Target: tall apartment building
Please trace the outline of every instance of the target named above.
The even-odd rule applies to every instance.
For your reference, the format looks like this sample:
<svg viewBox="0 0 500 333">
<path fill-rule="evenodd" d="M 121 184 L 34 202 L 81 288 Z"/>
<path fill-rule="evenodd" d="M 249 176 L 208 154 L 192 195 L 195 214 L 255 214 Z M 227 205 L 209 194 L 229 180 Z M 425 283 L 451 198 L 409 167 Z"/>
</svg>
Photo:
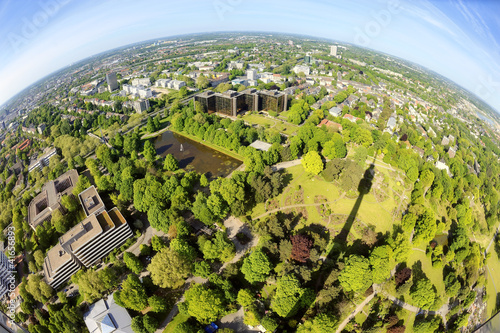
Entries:
<svg viewBox="0 0 500 333">
<path fill-rule="evenodd" d="M 250 80 L 257 80 L 257 71 L 254 69 L 250 69 L 248 70 L 247 71 L 247 79 Z"/>
<path fill-rule="evenodd" d="M 287 96 L 284 92 L 261 90 L 263 91 L 258 91 L 255 89 L 247 89 L 241 92 L 230 90 L 223 93 L 215 93 L 212 91 L 206 91 L 194 97 L 194 101 L 201 104 L 205 112 L 212 113 L 219 113 L 229 116 L 236 117 L 239 112 L 244 111 L 254 111 L 263 110 L 279 112 L 285 111 L 287 108 Z"/>
<path fill-rule="evenodd" d="M 330 55 L 336 57 L 337 55 L 337 46 L 333 45 L 330 48 Z"/>
<path fill-rule="evenodd" d="M 87 216 L 84 220 L 60 237 L 57 245 L 48 251 L 47 255 L 44 261 L 44 273 L 48 284 L 53 288 L 57 288 L 76 272 L 83 266 L 90 267 L 117 247 L 122 244 L 133 235 L 131 230 L 125 219 L 116 207 L 107 212 L 105 206 L 93 185 L 79 194 L 79 198 L 85 213 Z"/>
<path fill-rule="evenodd" d="M 27 171 L 31 172 L 37 169 L 42 170 L 43 168 L 44 167 L 49 165 L 50 158 L 51 158 L 57 154 L 57 152 L 55 148 L 49 148 L 45 149 L 43 154 L 38 158 L 31 161 Z"/>
<path fill-rule="evenodd" d="M 43 187 L 40 193 L 34 198 L 33 198 L 28 207 L 28 223 L 34 230 L 45 221 L 50 221 L 53 212 L 57 209 L 63 209 L 59 202 L 62 196 L 71 193 L 78 180 L 78 172 L 74 169 L 68 171 L 56 179 L 57 180 L 47 182 Z"/>
<path fill-rule="evenodd" d="M 118 84 L 116 74 L 117 73 L 114 72 L 106 74 L 106 79 L 108 86 L 109 92 L 111 92 L 117 89 L 118 89 Z"/>
</svg>

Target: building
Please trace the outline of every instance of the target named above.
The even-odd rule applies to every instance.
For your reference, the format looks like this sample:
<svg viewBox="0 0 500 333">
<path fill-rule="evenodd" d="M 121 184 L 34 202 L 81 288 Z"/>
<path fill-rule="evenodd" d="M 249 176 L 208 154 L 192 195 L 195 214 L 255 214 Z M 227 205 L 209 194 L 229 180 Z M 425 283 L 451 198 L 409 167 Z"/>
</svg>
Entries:
<svg viewBox="0 0 500 333">
<path fill-rule="evenodd" d="M 160 79 L 155 82 L 155 86 L 158 87 L 166 88 L 171 89 L 178 90 L 182 87 L 187 85 L 186 84 L 184 81 L 176 80 L 164 79 Z"/>
<path fill-rule="evenodd" d="M 109 333 L 113 332 L 118 333 L 134 333 L 131 326 L 132 319 L 127 310 L 121 307 L 114 302 L 114 294 L 111 294 L 106 300 L 102 299 L 91 305 L 88 311 L 84 314 L 83 318 L 90 333 Z"/>
<path fill-rule="evenodd" d="M 285 111 L 287 108 L 287 96 L 284 92 L 261 90 L 263 91 L 258 91 L 255 89 L 247 89 L 241 92 L 230 90 L 223 93 L 215 93 L 212 91 L 206 91 L 194 97 L 194 101 L 200 103 L 205 111 L 209 113 L 220 113 L 229 116 L 236 117 L 239 112 L 246 111 L 254 111 L 263 110 L 279 112 Z"/>
<path fill-rule="evenodd" d="M 305 75 L 309 75 L 310 74 L 310 70 L 309 66 L 301 65 L 296 65 L 292 70 L 295 74 L 304 73 Z"/>
<path fill-rule="evenodd" d="M 85 213 L 87 217 L 92 215 L 96 215 L 104 211 L 105 207 L 95 187 L 92 186 L 78 194 L 78 197 Z"/>
<path fill-rule="evenodd" d="M 134 101 L 134 108 L 137 113 L 141 113 L 148 110 L 150 107 L 150 105 L 149 100 L 145 99 L 141 99 Z"/>
<path fill-rule="evenodd" d="M 47 252 L 47 256 L 44 260 L 44 274 L 48 284 L 53 288 L 56 288 L 66 281 L 73 274 L 83 266 L 90 267 L 132 236 L 132 232 L 125 219 L 116 207 L 106 212 L 105 206 L 95 188 L 93 186 L 78 194 L 79 198 L 87 217 L 82 221 L 60 237 L 57 244 Z"/>
<path fill-rule="evenodd" d="M 0 299 L 11 289 L 10 284 L 15 283 L 15 275 L 11 272 L 15 271 L 15 266 L 10 262 L 8 258 L 5 254 L 3 250 L 3 244 L 0 244 L 1 251 L 0 252 Z"/>
<path fill-rule="evenodd" d="M 40 124 L 37 128 L 37 130 L 40 135 L 43 134 L 44 129 L 45 131 L 46 125 L 42 123 L 43 124 Z"/>
<path fill-rule="evenodd" d="M 329 109 L 329 113 L 333 116 L 335 117 L 339 117 L 342 113 L 342 110 L 340 108 L 336 107 L 333 107 Z"/>
<path fill-rule="evenodd" d="M 118 89 L 118 84 L 116 74 L 117 73 L 114 72 L 106 74 L 106 80 L 108 85 L 108 89 L 110 93 L 111 92 L 117 89 Z"/>
<path fill-rule="evenodd" d="M 57 209 L 64 209 L 60 204 L 60 200 L 62 196 L 71 193 L 78 180 L 78 175 L 77 170 L 73 169 L 68 171 L 55 180 L 47 182 L 43 187 L 40 193 L 34 198 L 33 198 L 28 207 L 28 223 L 34 230 L 45 221 L 50 221 L 53 212 Z"/>
<path fill-rule="evenodd" d="M 43 153 L 40 157 L 33 160 L 31 162 L 28 168 L 28 171 L 31 172 L 38 168 L 41 171 L 44 167 L 49 165 L 50 158 L 51 158 L 57 154 L 57 152 L 55 148 L 46 148 Z"/>
<path fill-rule="evenodd" d="M 330 56 L 332 56 L 336 57 L 337 55 L 337 47 L 336 45 L 332 45 L 330 48 Z"/>
<path fill-rule="evenodd" d="M 123 90 L 126 94 L 130 94 L 136 97 L 138 97 L 143 98 L 143 99 L 152 97 L 152 90 L 143 86 L 137 86 L 123 85 Z"/>
<path fill-rule="evenodd" d="M 258 150 L 265 151 L 267 152 L 271 147 L 272 145 L 266 142 L 260 141 L 261 140 L 257 140 L 250 144 L 249 146 L 254 148 Z"/>
<path fill-rule="evenodd" d="M 316 126 L 318 127 L 327 126 L 325 127 L 330 128 L 338 132 L 341 132 L 343 129 L 342 125 L 335 122 L 333 122 L 325 118 Z"/>
<path fill-rule="evenodd" d="M 29 333 L 29 332 L 10 319 L 10 317 L 6 315 L 3 311 L 0 311 L 0 332 L 3 333 Z"/>
<path fill-rule="evenodd" d="M 257 71 L 254 69 L 251 69 L 247 70 L 247 80 L 257 80 Z"/>
<path fill-rule="evenodd" d="M 131 83 L 133 87 L 134 86 L 146 86 L 146 87 L 151 85 L 150 79 L 148 78 L 135 78 L 137 79 L 133 79 Z"/>
</svg>

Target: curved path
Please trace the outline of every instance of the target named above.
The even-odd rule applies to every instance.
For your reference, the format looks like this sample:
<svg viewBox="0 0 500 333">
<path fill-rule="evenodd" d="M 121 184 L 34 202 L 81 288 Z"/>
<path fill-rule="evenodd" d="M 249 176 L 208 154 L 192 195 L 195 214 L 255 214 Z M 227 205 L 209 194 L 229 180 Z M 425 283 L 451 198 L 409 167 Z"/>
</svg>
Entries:
<svg viewBox="0 0 500 333">
<path fill-rule="evenodd" d="M 376 294 L 375 290 L 374 292 L 367 297 L 366 297 L 364 301 L 358 305 L 354 311 L 339 325 L 336 331 L 336 333 L 340 333 L 345 327 L 358 313 L 362 311 L 362 310 L 373 298 Z"/>
</svg>

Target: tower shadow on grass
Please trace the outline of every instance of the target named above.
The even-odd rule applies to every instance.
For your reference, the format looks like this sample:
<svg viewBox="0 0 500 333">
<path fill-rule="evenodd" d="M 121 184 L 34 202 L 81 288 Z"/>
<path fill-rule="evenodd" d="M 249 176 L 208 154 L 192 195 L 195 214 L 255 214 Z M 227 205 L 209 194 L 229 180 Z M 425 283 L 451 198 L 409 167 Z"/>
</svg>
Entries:
<svg viewBox="0 0 500 333">
<path fill-rule="evenodd" d="M 358 190 L 359 194 L 357 199 L 351 211 L 348 216 L 347 220 L 339 234 L 334 238 L 334 242 L 344 248 L 346 248 L 347 241 L 349 233 L 350 233 L 360 207 L 365 195 L 369 193 L 373 184 L 373 181 L 375 173 L 375 158 L 374 161 L 365 171 L 363 177 L 360 181 L 358 186 Z"/>
</svg>

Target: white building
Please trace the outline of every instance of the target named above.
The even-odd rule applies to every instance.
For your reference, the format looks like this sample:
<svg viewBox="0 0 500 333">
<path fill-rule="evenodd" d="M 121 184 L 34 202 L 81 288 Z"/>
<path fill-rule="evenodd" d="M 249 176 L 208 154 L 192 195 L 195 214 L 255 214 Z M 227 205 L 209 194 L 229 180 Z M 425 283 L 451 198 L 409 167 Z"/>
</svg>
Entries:
<svg viewBox="0 0 500 333">
<path fill-rule="evenodd" d="M 337 46 L 333 45 L 330 48 L 330 55 L 336 57 L 337 55 Z"/>
<path fill-rule="evenodd" d="M 247 71 L 247 79 L 250 80 L 257 80 L 257 71 L 254 69 L 250 69 L 248 70 Z"/>
<path fill-rule="evenodd" d="M 137 78 L 132 80 L 132 86 L 146 86 L 146 87 L 151 85 L 150 79 L 148 78 Z"/>
<path fill-rule="evenodd" d="M 50 158 L 51 158 L 57 154 L 57 152 L 55 148 L 49 149 L 51 148 L 47 148 L 41 157 L 31 162 L 28 168 L 28 171 L 31 172 L 36 169 L 38 168 L 38 169 L 42 170 L 44 166 L 48 166 Z"/>
<path fill-rule="evenodd" d="M 310 75 L 310 68 L 308 66 L 302 65 L 296 65 L 292 70 L 295 74 L 304 73 L 306 75 Z"/>
<path fill-rule="evenodd" d="M 106 300 L 102 299 L 90 306 L 89 310 L 83 317 L 85 323 L 90 333 L 109 333 L 113 332 L 118 333 L 134 333 L 131 326 L 132 319 L 127 310 L 115 303 L 114 298 L 112 293 Z"/>
</svg>

